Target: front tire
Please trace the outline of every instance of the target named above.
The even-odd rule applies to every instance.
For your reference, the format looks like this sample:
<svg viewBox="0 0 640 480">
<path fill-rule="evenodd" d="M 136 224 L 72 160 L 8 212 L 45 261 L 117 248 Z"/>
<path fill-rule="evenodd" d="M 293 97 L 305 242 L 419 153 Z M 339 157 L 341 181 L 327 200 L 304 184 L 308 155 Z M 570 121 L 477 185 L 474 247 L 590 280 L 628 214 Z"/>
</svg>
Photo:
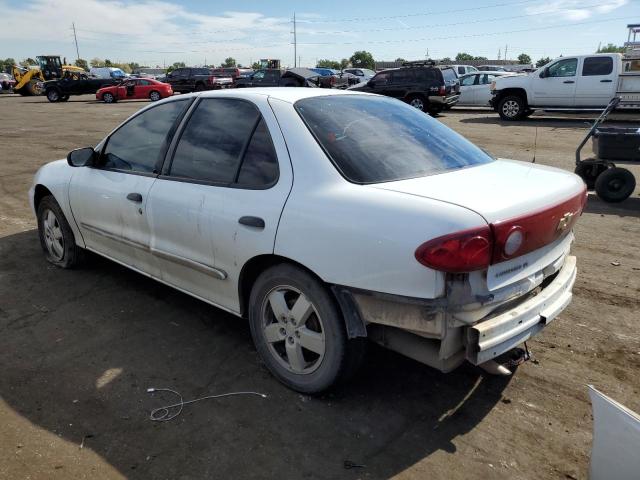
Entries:
<svg viewBox="0 0 640 480">
<path fill-rule="evenodd" d="M 509 95 L 501 99 L 498 106 L 498 113 L 503 120 L 510 121 L 518 120 L 524 117 L 525 113 L 527 110 L 525 101 L 521 96 Z"/>
<path fill-rule="evenodd" d="M 59 90 L 56 88 L 51 88 L 46 91 L 47 100 L 53 103 L 60 101 L 61 101 L 61 96 Z"/>
<path fill-rule="evenodd" d="M 249 322 L 254 343 L 261 358 L 272 374 L 287 386 L 297 391 L 310 394 L 323 392 L 356 370 L 365 344 L 364 339 L 348 340 L 343 317 L 333 297 L 321 282 L 303 269 L 292 265 L 281 264 L 264 271 L 257 279 L 252 289 L 249 302 Z"/>
<path fill-rule="evenodd" d="M 76 244 L 73 232 L 60 207 L 54 197 L 49 195 L 43 198 L 40 202 L 37 209 L 37 216 L 39 236 L 41 245 L 45 254 L 45 258 L 51 263 L 62 268 L 72 268 L 80 264 L 83 259 L 83 250 L 79 247 Z"/>
<path fill-rule="evenodd" d="M 596 180 L 595 185 L 595 189 L 598 196 L 605 201 L 615 203 L 624 201 L 632 194 L 635 189 L 636 183 L 634 175 L 628 170 L 623 168 L 613 167 L 601 173 Z"/>
<path fill-rule="evenodd" d="M 159 92 L 157 91 L 151 91 L 149 95 L 150 101 L 154 102 L 159 100 L 162 98 Z"/>
</svg>

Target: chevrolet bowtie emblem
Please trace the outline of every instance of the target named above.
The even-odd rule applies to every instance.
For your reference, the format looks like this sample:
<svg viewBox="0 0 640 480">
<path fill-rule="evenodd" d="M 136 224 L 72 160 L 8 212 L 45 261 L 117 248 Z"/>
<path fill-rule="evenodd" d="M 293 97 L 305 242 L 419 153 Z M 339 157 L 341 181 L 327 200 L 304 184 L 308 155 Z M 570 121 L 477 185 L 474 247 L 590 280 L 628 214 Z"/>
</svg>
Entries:
<svg viewBox="0 0 640 480">
<path fill-rule="evenodd" d="M 562 231 L 566 229 L 569 225 L 571 220 L 574 215 L 575 214 L 571 212 L 567 212 L 561 217 L 557 226 L 557 231 Z"/>
</svg>

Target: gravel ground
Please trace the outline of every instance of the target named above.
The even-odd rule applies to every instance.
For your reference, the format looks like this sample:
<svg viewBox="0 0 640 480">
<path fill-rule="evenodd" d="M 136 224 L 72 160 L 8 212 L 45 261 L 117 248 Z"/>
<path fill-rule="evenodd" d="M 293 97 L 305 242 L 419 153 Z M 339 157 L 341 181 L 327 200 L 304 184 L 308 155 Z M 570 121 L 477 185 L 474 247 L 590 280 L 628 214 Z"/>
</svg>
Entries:
<svg viewBox="0 0 640 480">
<path fill-rule="evenodd" d="M 523 364 L 512 378 L 487 377 L 474 367 L 464 366 L 447 376 L 381 348 L 371 347 L 365 367 L 348 387 L 315 399 L 292 392 L 273 379 L 258 360 L 245 322 L 110 262 L 95 257 L 80 271 L 64 271 L 48 265 L 42 256 L 27 198 L 27 189 L 37 168 L 76 147 L 92 145 L 146 102 L 98 104 L 89 97 L 74 97 L 67 103 L 49 104 L 45 99 L 0 95 L 0 168 L 0 479 L 122 478 L 373 478 L 521 479 L 587 478 L 592 422 L 586 384 L 591 384 L 635 411 L 640 411 L 640 256 L 637 245 L 640 234 L 640 198 L 637 191 L 624 204 L 608 205 L 591 196 L 577 227 L 575 250 L 580 267 L 572 304 L 530 346 L 537 361 Z M 572 169 L 574 149 L 586 132 L 585 119 L 535 116 L 524 122 L 503 124 L 492 111 L 455 109 L 440 116 L 441 121 L 497 156 L 517 159 Z M 185 399 L 229 391 L 252 390 L 267 393 L 269 398 L 239 397 L 211 400 L 186 407 L 181 416 L 165 424 L 148 421 L 150 409 L 174 400 L 173 396 L 145 393 L 148 387 L 170 387 L 182 393 Z M 345 470 L 344 460 L 365 464 L 364 468 Z"/>
</svg>

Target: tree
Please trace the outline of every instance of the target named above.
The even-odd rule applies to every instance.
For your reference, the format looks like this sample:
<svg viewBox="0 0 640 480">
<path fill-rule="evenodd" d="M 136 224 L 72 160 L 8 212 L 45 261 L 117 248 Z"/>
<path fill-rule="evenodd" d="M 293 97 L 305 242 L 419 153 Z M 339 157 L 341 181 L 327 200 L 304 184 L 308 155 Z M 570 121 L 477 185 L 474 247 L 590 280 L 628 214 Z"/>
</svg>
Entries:
<svg viewBox="0 0 640 480">
<path fill-rule="evenodd" d="M 343 58 L 340 62 L 340 68 L 343 69 L 347 68 L 349 65 L 349 60 L 345 58 Z"/>
<path fill-rule="evenodd" d="M 231 57 L 227 57 L 222 65 L 222 67 L 235 67 L 236 65 L 236 61 L 235 59 Z"/>
<path fill-rule="evenodd" d="M 549 63 L 552 60 L 548 57 L 542 57 L 544 58 L 540 58 L 536 63 L 536 68 L 539 68 Z"/>
<path fill-rule="evenodd" d="M 37 65 L 37 63 L 34 59 L 30 58 L 26 58 L 21 62 L 20 63 L 21 66 L 26 67 L 33 66 Z"/>
<path fill-rule="evenodd" d="M 258 62 L 253 62 L 253 64 L 251 66 L 252 69 L 255 70 L 259 70 L 261 67 L 260 63 Z"/>
<path fill-rule="evenodd" d="M 403 63 L 407 61 L 404 58 L 400 57 L 399 57 L 395 59 L 395 62 L 398 63 Z"/>
<path fill-rule="evenodd" d="M 474 60 L 474 58 L 473 56 L 469 54 L 464 52 L 461 52 L 456 55 L 455 59 L 457 62 L 461 62 Z"/>
<path fill-rule="evenodd" d="M 87 61 L 83 59 L 77 59 L 75 62 L 75 66 L 82 68 L 86 71 L 90 70 L 89 69 L 89 66 Z"/>
<path fill-rule="evenodd" d="M 340 69 L 341 67 L 340 63 L 338 61 L 327 59 L 322 59 L 317 62 L 317 67 L 335 69 Z"/>
<path fill-rule="evenodd" d="M 136 62 L 131 62 L 127 64 L 132 72 L 138 71 L 141 67 L 137 62 Z"/>
<path fill-rule="evenodd" d="M 96 57 L 97 58 L 93 58 L 89 63 L 91 67 L 103 67 L 105 64 L 104 60 L 101 59 Z"/>
<path fill-rule="evenodd" d="M 375 69 L 375 61 L 371 53 L 364 51 L 357 51 L 349 58 L 350 62 L 353 67 L 360 68 Z"/>
<path fill-rule="evenodd" d="M 183 68 L 187 67 L 186 66 L 185 62 L 174 62 L 172 65 L 173 69 Z"/>
<path fill-rule="evenodd" d="M 518 59 L 519 64 L 528 65 L 526 64 L 531 64 L 532 61 L 530 56 L 524 53 L 522 53 L 517 57 Z"/>
<path fill-rule="evenodd" d="M 113 64 L 109 59 L 105 59 L 104 64 L 105 67 L 112 67 L 113 65 Z"/>
<path fill-rule="evenodd" d="M 16 63 L 14 59 L 12 58 L 7 58 L 3 60 L 0 59 L 0 72 L 5 72 L 10 73 L 12 68 Z"/>
<path fill-rule="evenodd" d="M 450 58 L 449 57 L 445 57 L 441 59 L 440 62 L 444 64 L 451 64 L 452 62 Z"/>
<path fill-rule="evenodd" d="M 623 46 L 616 46 L 615 44 L 609 43 L 605 46 L 600 48 L 599 47 L 596 53 L 623 53 L 625 49 Z"/>
</svg>

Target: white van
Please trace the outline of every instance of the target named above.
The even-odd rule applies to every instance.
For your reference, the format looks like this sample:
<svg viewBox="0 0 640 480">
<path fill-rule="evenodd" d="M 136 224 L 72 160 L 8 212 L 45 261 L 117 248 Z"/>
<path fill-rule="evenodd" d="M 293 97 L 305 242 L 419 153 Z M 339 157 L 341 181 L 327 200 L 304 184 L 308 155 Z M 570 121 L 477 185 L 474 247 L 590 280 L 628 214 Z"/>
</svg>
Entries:
<svg viewBox="0 0 640 480">
<path fill-rule="evenodd" d="M 128 76 L 122 69 L 113 67 L 92 67 L 90 70 L 90 75 L 98 78 L 102 78 L 106 79 L 110 78 L 117 79 L 123 79 Z"/>
</svg>

